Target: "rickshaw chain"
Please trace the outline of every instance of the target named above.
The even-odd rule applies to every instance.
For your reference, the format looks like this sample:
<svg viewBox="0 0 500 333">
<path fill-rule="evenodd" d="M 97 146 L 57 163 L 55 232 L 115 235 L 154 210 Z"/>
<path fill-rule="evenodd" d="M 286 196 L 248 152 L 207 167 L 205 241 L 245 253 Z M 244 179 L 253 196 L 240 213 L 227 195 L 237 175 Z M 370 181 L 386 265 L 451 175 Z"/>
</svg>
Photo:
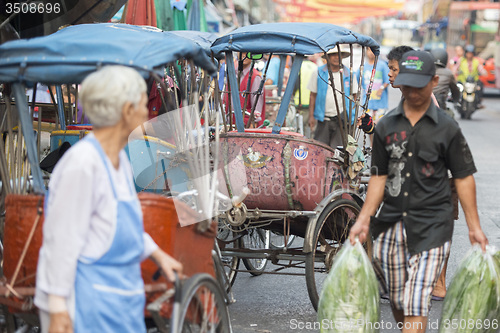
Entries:
<svg viewBox="0 0 500 333">
<path fill-rule="evenodd" d="M 174 168 L 180 165 L 181 161 L 180 161 L 175 157 L 174 157 L 166 170 L 153 179 L 150 183 L 139 192 L 140 193 L 144 192 L 146 190 L 152 186 L 158 180 L 162 177 L 169 171 Z"/>
</svg>

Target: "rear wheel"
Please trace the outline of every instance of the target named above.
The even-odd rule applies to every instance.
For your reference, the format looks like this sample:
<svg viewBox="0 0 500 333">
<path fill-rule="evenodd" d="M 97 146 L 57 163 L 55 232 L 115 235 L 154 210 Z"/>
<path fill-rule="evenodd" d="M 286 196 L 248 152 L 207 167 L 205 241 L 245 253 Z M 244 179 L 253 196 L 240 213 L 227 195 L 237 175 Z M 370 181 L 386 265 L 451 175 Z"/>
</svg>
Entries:
<svg viewBox="0 0 500 333">
<path fill-rule="evenodd" d="M 223 269 L 221 269 L 221 273 L 225 274 L 225 277 L 220 277 L 224 280 L 221 285 L 223 285 L 225 290 L 229 291 L 231 287 L 234 283 L 240 263 L 240 259 L 235 256 L 224 256 L 220 255 L 220 259 L 223 267 Z M 232 231 L 226 226 L 221 222 L 219 222 L 218 232 L 216 241 L 219 248 L 215 250 L 220 254 L 220 250 L 224 250 L 226 248 L 232 248 L 236 249 L 240 247 L 240 240 L 236 233 Z"/>
<path fill-rule="evenodd" d="M 312 252 L 308 253 L 306 257 L 306 264 L 305 268 L 307 288 L 311 302 L 315 310 L 317 310 L 319 299 L 319 293 L 323 287 L 323 283 L 328 274 L 337 254 L 341 249 L 343 244 L 348 238 L 351 226 L 355 223 L 360 211 L 360 207 L 356 202 L 346 199 L 340 199 L 329 203 L 321 213 L 317 220 L 313 237 Z M 368 255 L 371 259 L 372 251 L 372 240 L 370 235 L 367 242 L 364 245 Z"/>
<path fill-rule="evenodd" d="M 466 102 L 464 108 L 464 118 L 470 120 L 471 118 L 472 113 L 475 111 L 475 102 Z"/>
<path fill-rule="evenodd" d="M 270 233 L 266 230 L 254 228 L 249 228 L 251 229 L 247 229 L 247 234 L 241 238 L 241 248 L 254 250 L 270 249 Z M 243 258 L 242 261 L 246 268 L 252 275 L 257 276 L 262 274 L 267 264 L 268 259 L 257 259 Z"/>
<path fill-rule="evenodd" d="M 281 233 L 273 231 L 268 231 L 270 234 L 270 245 L 271 249 L 282 249 L 285 247 L 285 243 L 286 241 L 286 246 L 287 248 L 291 246 L 291 245 L 295 239 L 295 235 L 287 235 L 287 237 L 286 237 Z"/>
<path fill-rule="evenodd" d="M 182 300 L 179 313 L 179 333 L 206 333 L 210 332 L 227 333 L 231 332 L 228 309 L 227 308 L 223 294 L 216 281 L 209 274 L 196 274 L 187 281 L 182 287 Z"/>
</svg>

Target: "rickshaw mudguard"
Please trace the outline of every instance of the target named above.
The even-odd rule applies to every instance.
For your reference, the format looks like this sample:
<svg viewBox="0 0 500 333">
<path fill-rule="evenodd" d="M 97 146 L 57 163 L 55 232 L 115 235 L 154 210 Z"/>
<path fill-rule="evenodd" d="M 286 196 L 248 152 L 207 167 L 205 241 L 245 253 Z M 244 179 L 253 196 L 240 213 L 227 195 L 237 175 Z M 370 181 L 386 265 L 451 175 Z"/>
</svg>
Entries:
<svg viewBox="0 0 500 333">
<path fill-rule="evenodd" d="M 360 195 L 354 191 L 349 189 L 339 189 L 334 191 L 329 194 L 319 203 L 315 209 L 316 214 L 309 218 L 305 235 L 303 249 L 303 253 L 308 253 L 312 252 L 314 240 L 314 235 L 318 220 L 322 212 L 328 204 L 336 200 L 343 199 L 353 200 L 355 202 L 361 207 L 364 202 Z"/>
</svg>

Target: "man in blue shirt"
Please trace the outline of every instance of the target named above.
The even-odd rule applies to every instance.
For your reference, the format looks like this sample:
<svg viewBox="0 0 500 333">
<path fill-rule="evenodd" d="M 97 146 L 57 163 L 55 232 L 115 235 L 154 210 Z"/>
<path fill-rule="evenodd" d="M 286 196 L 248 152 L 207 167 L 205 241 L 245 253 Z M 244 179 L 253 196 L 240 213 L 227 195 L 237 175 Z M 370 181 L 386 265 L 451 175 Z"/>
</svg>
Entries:
<svg viewBox="0 0 500 333">
<path fill-rule="evenodd" d="M 270 62 L 269 67 L 266 74 L 266 80 L 265 84 L 268 85 L 277 85 L 279 76 L 280 60 L 279 56 L 275 55 L 273 55 L 268 61 Z"/>
<path fill-rule="evenodd" d="M 327 52 L 328 57 L 336 91 L 336 100 L 330 84 L 328 65 L 326 64 L 320 67 L 312 73 L 308 86 L 310 91 L 309 110 L 309 126 L 314 132 L 313 138 L 335 149 L 343 144 L 340 127 L 338 116 L 344 111 L 344 105 L 341 84 L 344 84 L 344 92 L 346 96 L 350 96 L 350 76 L 349 69 L 340 62 L 337 48 L 334 48 Z M 349 50 L 341 50 L 341 59 L 351 56 Z M 353 93 L 357 90 L 356 80 L 353 80 Z M 354 122 L 354 111 L 351 116 L 351 122 Z M 346 107 L 350 107 L 347 98 L 345 102 Z M 343 116 L 339 120 L 343 123 Z M 337 100 L 339 111 L 335 101 Z M 342 69 L 343 75 L 339 74 Z M 341 80 L 342 76 L 343 82 Z"/>
</svg>

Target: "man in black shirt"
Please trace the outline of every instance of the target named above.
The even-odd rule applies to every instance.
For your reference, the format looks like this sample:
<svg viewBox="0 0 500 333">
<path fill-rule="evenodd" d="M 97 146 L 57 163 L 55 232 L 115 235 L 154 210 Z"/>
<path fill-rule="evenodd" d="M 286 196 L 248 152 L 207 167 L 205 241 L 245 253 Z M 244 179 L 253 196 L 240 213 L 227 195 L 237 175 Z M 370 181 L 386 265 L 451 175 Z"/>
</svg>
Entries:
<svg viewBox="0 0 500 333">
<path fill-rule="evenodd" d="M 476 192 L 473 174 L 476 170 L 470 150 L 457 123 L 443 112 L 439 112 L 431 100 L 432 89 L 437 85 L 439 78 L 435 73 L 434 59 L 429 53 L 421 51 L 411 51 L 404 54 L 399 64 L 400 72 L 393 84 L 400 86 L 404 98 L 396 108 L 382 118 L 375 129 L 372 158 L 372 176 L 369 183 L 366 200 L 355 224 L 351 230 L 350 237 L 352 244 L 357 236 L 362 243 L 367 239 L 370 230 L 376 240 L 374 248 L 374 263 L 380 265 L 383 274 L 381 280 L 386 282 L 396 322 L 404 322 L 403 332 L 425 332 L 432 290 L 436 282 L 450 248 L 453 226 L 451 193 L 448 170 L 453 174 L 469 230 L 469 237 L 472 244 L 479 243 L 484 250 L 488 242 L 480 226 L 476 202 Z M 378 216 L 373 216 L 383 200 L 383 205 Z"/>
</svg>

